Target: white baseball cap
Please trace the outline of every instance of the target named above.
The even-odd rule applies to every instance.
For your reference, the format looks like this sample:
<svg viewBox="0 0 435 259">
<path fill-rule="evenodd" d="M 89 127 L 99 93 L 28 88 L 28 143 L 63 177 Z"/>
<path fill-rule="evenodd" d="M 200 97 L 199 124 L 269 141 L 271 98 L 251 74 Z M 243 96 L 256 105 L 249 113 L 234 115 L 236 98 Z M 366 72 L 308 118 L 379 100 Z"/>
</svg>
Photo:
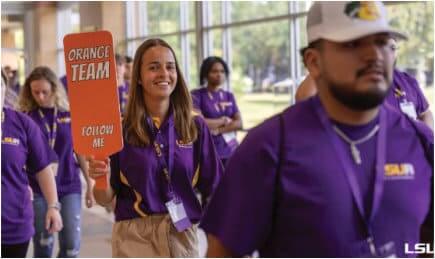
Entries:
<svg viewBox="0 0 435 259">
<path fill-rule="evenodd" d="M 381 2 L 377 1 L 324 1 L 320 2 L 315 2 L 308 11 L 307 24 L 308 44 L 320 39 L 324 39 L 336 42 L 345 42 L 354 40 L 368 35 L 386 32 L 400 39 L 408 39 L 405 35 L 391 28 L 388 23 L 386 7 Z"/>
</svg>

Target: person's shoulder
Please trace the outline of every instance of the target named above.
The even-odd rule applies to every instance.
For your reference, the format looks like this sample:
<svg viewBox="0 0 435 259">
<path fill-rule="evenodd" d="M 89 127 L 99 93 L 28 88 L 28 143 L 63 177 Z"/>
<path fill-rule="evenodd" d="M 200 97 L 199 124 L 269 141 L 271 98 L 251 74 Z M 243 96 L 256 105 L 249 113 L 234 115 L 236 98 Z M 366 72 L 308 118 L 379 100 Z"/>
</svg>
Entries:
<svg viewBox="0 0 435 259">
<path fill-rule="evenodd" d="M 22 125 L 25 128 L 33 128 L 38 127 L 34 121 L 28 114 L 15 110 L 7 108 L 4 108 L 5 116 L 9 118 L 8 119 L 14 123 L 18 123 Z"/>
<path fill-rule="evenodd" d="M 71 115 L 69 110 L 63 109 L 59 109 L 59 116 L 66 117 L 70 117 Z"/>
<path fill-rule="evenodd" d="M 405 114 L 399 111 L 395 108 L 385 103 L 382 107 L 387 115 L 388 130 L 398 130 L 405 133 L 409 133 L 414 135 L 417 133 L 429 139 L 432 144 L 433 142 L 433 132 L 426 124 L 421 121 L 412 119 Z"/>
<path fill-rule="evenodd" d="M 205 91 L 205 88 L 203 87 L 198 87 L 196 88 L 191 90 L 191 94 L 193 95 L 197 95 L 200 94 Z"/>
<path fill-rule="evenodd" d="M 394 69 L 394 74 L 393 72 L 394 79 L 398 80 L 402 80 L 406 82 L 403 83 L 406 83 L 416 85 L 418 86 L 418 83 L 415 77 L 414 77 L 410 74 L 404 71 L 401 71 L 397 69 Z"/>
</svg>

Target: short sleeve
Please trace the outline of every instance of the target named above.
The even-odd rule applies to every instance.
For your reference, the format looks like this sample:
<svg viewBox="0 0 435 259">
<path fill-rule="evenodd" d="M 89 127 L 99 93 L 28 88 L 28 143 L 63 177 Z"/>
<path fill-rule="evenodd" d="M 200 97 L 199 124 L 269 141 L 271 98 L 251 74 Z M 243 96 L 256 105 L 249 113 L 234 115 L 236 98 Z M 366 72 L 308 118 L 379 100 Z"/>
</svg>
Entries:
<svg viewBox="0 0 435 259">
<path fill-rule="evenodd" d="M 225 173 L 210 202 L 200 225 L 206 232 L 215 236 L 238 258 L 248 254 L 261 247 L 269 236 L 273 214 L 279 156 L 279 119 L 275 117 L 258 127 L 251 130 L 229 161 Z"/>
<path fill-rule="evenodd" d="M 24 114 L 20 114 L 26 132 L 27 138 L 27 150 L 28 154 L 26 164 L 27 168 L 27 172 L 31 174 L 36 174 L 45 168 L 50 164 L 59 160 L 54 150 L 49 146 L 48 141 L 38 126 L 31 118 Z"/>
</svg>

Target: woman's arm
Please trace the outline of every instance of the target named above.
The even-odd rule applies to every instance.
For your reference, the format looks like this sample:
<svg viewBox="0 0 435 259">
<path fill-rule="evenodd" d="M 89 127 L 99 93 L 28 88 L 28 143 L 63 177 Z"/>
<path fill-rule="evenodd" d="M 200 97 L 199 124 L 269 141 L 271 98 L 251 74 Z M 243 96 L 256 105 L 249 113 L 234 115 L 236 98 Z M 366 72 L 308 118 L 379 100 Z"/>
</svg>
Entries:
<svg viewBox="0 0 435 259">
<path fill-rule="evenodd" d="M 243 129 L 241 116 L 240 112 L 237 112 L 233 117 L 230 123 L 219 128 L 218 130 L 220 134 L 235 131 Z"/>
<path fill-rule="evenodd" d="M 210 130 L 215 130 L 221 127 L 223 127 L 228 120 L 228 117 L 222 116 L 222 117 L 214 119 L 206 118 L 204 116 L 204 119 L 206 123 Z"/>
<path fill-rule="evenodd" d="M 48 207 L 46 215 L 46 219 L 45 224 L 46 230 L 52 233 L 60 231 L 63 227 L 62 219 L 59 212 L 59 204 L 55 179 L 53 174 L 51 165 L 49 165 L 43 169 L 36 174 L 36 179 L 40 187 L 44 197 L 47 202 Z"/>
<path fill-rule="evenodd" d="M 92 189 L 94 183 L 93 179 L 89 177 L 88 166 L 88 164 L 86 160 L 83 156 L 77 154 L 77 159 L 81 169 L 83 175 L 85 179 L 87 188 L 86 189 L 85 201 L 87 208 L 91 208 L 93 205 L 95 201 L 93 196 Z"/>
</svg>

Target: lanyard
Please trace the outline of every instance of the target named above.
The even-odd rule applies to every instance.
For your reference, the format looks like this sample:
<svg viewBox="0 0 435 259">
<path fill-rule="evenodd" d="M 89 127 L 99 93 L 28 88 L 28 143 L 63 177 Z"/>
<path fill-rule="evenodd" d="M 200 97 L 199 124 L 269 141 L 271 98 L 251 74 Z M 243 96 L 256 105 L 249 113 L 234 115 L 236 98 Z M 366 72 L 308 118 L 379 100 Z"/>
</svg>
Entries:
<svg viewBox="0 0 435 259">
<path fill-rule="evenodd" d="M 56 141 L 57 129 L 57 116 L 58 110 L 55 106 L 54 111 L 53 120 L 53 124 L 51 128 L 50 126 L 47 119 L 44 114 L 40 108 L 38 108 L 38 112 L 40 116 L 40 117 L 43 122 L 48 134 L 49 144 L 52 149 L 54 149 L 55 141 Z"/>
<path fill-rule="evenodd" d="M 173 168 L 174 148 L 175 139 L 174 138 L 174 130 L 175 132 L 174 126 L 170 125 L 168 131 L 169 131 L 168 138 L 168 160 L 165 159 L 165 155 L 162 151 L 160 147 L 162 135 L 158 132 L 156 132 L 154 125 L 151 118 L 147 115 L 146 119 L 151 135 L 151 139 L 160 165 L 163 173 L 168 184 L 169 197 L 175 198 L 175 194 L 173 190 L 170 176 Z"/>
<path fill-rule="evenodd" d="M 213 102 L 213 106 L 214 106 L 217 112 L 223 112 L 223 106 L 221 110 L 220 103 L 222 99 L 223 101 L 223 94 L 222 90 L 218 90 L 219 92 L 218 98 L 219 99 L 215 100 L 212 93 L 207 89 L 207 93 L 210 100 L 211 101 Z"/>
<path fill-rule="evenodd" d="M 355 169 L 353 169 L 352 162 L 346 152 L 341 146 L 341 141 L 338 135 L 334 133 L 332 125 L 322 105 L 318 96 L 314 99 L 315 110 L 330 140 L 331 140 L 343 168 L 353 196 L 359 212 L 364 221 L 368 236 L 367 239 L 372 255 L 376 255 L 376 249 L 373 242 L 372 223 L 378 209 L 380 205 L 383 192 L 383 187 L 384 168 L 386 157 L 386 115 L 381 105 L 379 111 L 379 129 L 376 147 L 376 171 L 374 183 L 374 191 L 371 214 L 366 216 L 364 209 L 362 195 L 357 181 Z"/>
<path fill-rule="evenodd" d="M 399 104 L 405 102 L 407 102 L 406 93 L 407 92 L 403 91 L 401 86 L 400 85 L 400 81 L 398 77 L 394 77 L 396 78 L 393 78 L 393 84 L 392 84 L 394 95 L 399 102 Z"/>
</svg>

